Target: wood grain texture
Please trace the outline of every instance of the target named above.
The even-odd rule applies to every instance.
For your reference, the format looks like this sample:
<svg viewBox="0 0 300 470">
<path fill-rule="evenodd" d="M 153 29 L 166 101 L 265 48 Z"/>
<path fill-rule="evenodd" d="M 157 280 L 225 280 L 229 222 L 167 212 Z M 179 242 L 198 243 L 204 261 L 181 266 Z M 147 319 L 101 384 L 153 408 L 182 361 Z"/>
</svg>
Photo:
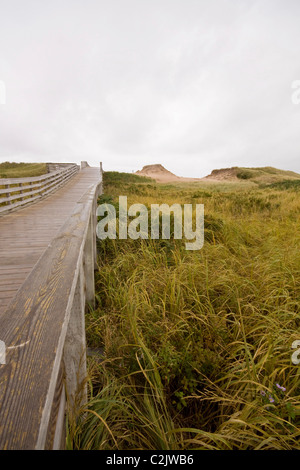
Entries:
<svg viewBox="0 0 300 470">
<path fill-rule="evenodd" d="M 95 168 L 86 168 L 74 176 L 68 183 L 46 199 L 38 202 L 34 205 L 24 208 L 10 214 L 4 215 L 0 218 L 0 282 L 2 281 L 10 283 L 10 280 L 18 278 L 20 288 L 30 271 L 34 266 L 60 229 L 65 221 L 70 215 L 77 201 L 79 200 L 89 187 L 99 181 L 99 169 Z M 8 305 L 8 301 L 2 301 L 5 299 L 12 300 L 14 293 L 9 296 L 0 293 L 0 317 Z"/>
<path fill-rule="evenodd" d="M 13 211 L 21 206 L 30 204 L 49 195 L 63 185 L 79 171 L 78 165 L 73 164 L 68 167 L 58 171 L 37 177 L 12 179 L 0 179 L 0 185 L 5 186 L 6 189 L 0 191 L 0 214 L 4 214 Z M 32 186 L 29 186 L 29 191 L 24 191 L 24 187 L 23 184 L 31 184 L 38 181 L 39 183 L 39 189 L 32 190 Z"/>
<path fill-rule="evenodd" d="M 67 335 L 79 273 L 83 270 L 83 262 L 85 243 L 97 196 L 101 187 L 99 169 L 85 168 L 73 178 L 66 186 L 44 201 L 19 212 L 0 218 L 0 281 L 9 289 L 0 291 L 0 334 L 7 347 L 6 364 L 0 366 L 0 449 L 42 449 L 51 446 L 55 432 L 53 422 L 58 412 L 58 397 L 61 397 L 61 367 L 66 336 Z M 13 295 L 8 306 L 6 302 L 7 297 L 1 295 L 6 292 L 8 296 Z"/>
<path fill-rule="evenodd" d="M 64 378 L 65 374 L 63 362 L 60 367 L 59 373 L 57 379 L 56 388 L 51 409 L 48 427 L 46 441 L 44 448 L 44 450 L 52 450 L 56 433 L 57 427 L 61 427 L 64 422 L 64 415 L 61 417 L 59 416 L 60 412 L 61 402 L 63 399 L 62 394 L 65 392 L 64 387 Z M 63 434 L 62 430 L 59 431 Z"/>
</svg>

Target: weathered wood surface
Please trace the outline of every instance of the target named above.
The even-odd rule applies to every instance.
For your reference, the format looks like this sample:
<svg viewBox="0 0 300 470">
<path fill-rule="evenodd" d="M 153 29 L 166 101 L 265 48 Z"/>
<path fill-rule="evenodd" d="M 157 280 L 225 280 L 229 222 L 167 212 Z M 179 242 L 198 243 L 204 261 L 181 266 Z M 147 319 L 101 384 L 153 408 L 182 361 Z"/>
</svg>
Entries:
<svg viewBox="0 0 300 470">
<path fill-rule="evenodd" d="M 4 214 L 10 212 L 19 208 L 37 201 L 42 198 L 44 198 L 55 191 L 62 186 L 79 171 L 79 166 L 75 164 L 70 164 L 68 166 L 53 172 L 43 175 L 35 177 L 0 179 L 0 186 L 4 186 L 4 190 L 0 188 L 0 214 Z"/>
<path fill-rule="evenodd" d="M 47 198 L 33 205 L 0 217 L 0 286 L 4 287 L 0 293 L 0 317 L 13 297 L 16 291 L 22 284 L 33 267 L 59 230 L 71 212 L 76 203 L 85 192 L 89 186 L 99 181 L 99 168 L 86 168 L 74 176 L 68 183 L 53 194 Z"/>
<path fill-rule="evenodd" d="M 50 197 L 30 207 L 0 218 L 0 289 L 0 303 L 0 338 L 6 345 L 6 365 L 0 365 L 0 449 L 36 449 L 59 448 L 64 434 L 63 426 L 66 391 L 69 407 L 75 406 L 80 391 L 81 401 L 85 399 L 85 387 L 80 384 L 85 376 L 84 304 L 94 296 L 92 291 L 95 245 L 94 230 L 96 222 L 96 200 L 101 191 L 100 169 L 86 168 L 82 170 L 63 188 Z"/>
</svg>

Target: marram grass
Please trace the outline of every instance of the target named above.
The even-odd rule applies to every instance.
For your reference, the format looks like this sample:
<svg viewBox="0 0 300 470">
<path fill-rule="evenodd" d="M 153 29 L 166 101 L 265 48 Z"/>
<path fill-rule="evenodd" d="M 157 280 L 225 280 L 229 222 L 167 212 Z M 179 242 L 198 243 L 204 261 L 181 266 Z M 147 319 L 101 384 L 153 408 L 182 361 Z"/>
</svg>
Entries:
<svg viewBox="0 0 300 470">
<path fill-rule="evenodd" d="M 105 198 L 117 205 L 119 195 L 128 195 L 128 203 L 205 203 L 205 243 L 202 249 L 194 252 L 185 250 L 183 240 L 98 240 L 99 268 L 96 277 L 96 308 L 87 311 L 86 324 L 88 346 L 103 349 L 104 355 L 100 361 L 89 357 L 89 401 L 68 424 L 67 449 L 130 450 L 138 449 L 175 450 L 300 450 L 300 367 L 291 362 L 291 343 L 300 337 L 300 227 L 299 223 L 300 203 L 299 193 L 291 187 L 254 187 L 246 182 L 232 185 L 160 185 L 153 182 L 137 182 L 105 173 Z"/>
<path fill-rule="evenodd" d="M 14 178 L 33 177 L 42 175 L 47 173 L 47 168 L 46 163 L 20 163 L 4 162 L 0 164 L 0 178 Z"/>
</svg>

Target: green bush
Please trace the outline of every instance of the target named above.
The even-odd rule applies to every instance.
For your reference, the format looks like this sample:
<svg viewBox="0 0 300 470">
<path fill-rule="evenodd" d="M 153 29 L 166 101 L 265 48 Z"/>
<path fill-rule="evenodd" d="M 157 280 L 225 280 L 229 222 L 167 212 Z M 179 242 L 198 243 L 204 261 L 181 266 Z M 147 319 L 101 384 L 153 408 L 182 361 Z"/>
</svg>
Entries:
<svg viewBox="0 0 300 470">
<path fill-rule="evenodd" d="M 245 180 L 253 178 L 254 176 L 253 172 L 252 172 L 248 170 L 239 170 L 241 171 L 237 171 L 236 175 L 239 179 L 243 179 Z"/>
</svg>

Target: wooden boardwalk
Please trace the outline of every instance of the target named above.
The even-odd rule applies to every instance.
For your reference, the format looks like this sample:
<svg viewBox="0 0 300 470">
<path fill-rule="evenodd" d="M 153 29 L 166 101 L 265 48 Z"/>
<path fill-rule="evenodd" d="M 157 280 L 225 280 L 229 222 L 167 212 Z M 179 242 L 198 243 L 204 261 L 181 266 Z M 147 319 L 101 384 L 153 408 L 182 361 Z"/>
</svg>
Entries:
<svg viewBox="0 0 300 470">
<path fill-rule="evenodd" d="M 7 215 L 0 216 L 0 317 L 8 307 L 10 302 L 15 296 L 34 266 L 50 244 L 72 212 L 76 203 L 86 192 L 90 186 L 98 182 L 100 177 L 99 168 L 86 167 L 80 171 L 64 186 L 48 197 L 34 204 Z"/>
</svg>

